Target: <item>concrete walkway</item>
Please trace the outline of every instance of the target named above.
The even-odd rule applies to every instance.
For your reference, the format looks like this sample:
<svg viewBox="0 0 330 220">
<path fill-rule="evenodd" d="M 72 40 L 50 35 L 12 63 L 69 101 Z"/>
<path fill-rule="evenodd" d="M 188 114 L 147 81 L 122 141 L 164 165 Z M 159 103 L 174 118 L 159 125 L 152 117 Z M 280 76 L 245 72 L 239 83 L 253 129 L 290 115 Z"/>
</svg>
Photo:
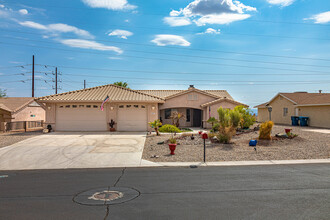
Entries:
<svg viewBox="0 0 330 220">
<path fill-rule="evenodd" d="M 79 168 L 95 168 L 118 167 L 133 167 L 140 166 L 145 140 L 145 132 L 132 133 L 128 132 L 122 133 L 118 132 L 114 133 L 99 133 L 69 132 L 61 133 L 60 132 L 42 135 L 25 140 L 10 146 L 6 147 L 0 149 L 0 170 L 14 170 L 37 169 L 56 169 Z M 143 164 L 149 164 L 146 160 Z"/>
</svg>

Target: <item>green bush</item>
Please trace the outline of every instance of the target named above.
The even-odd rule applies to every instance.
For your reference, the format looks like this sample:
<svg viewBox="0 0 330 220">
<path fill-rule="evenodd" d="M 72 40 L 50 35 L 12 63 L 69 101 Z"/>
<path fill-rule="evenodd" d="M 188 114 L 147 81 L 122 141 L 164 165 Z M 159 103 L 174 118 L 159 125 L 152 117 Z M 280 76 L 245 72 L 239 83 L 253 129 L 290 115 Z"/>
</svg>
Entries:
<svg viewBox="0 0 330 220">
<path fill-rule="evenodd" d="M 241 105 L 237 106 L 233 109 L 239 112 L 241 116 L 241 119 L 239 124 L 242 129 L 244 128 L 248 128 L 254 124 L 256 120 L 255 116 L 253 115 L 250 109 Z"/>
<path fill-rule="evenodd" d="M 174 125 L 166 124 L 161 127 L 159 129 L 160 132 L 171 133 L 181 133 L 181 130 L 175 126 Z"/>
<path fill-rule="evenodd" d="M 211 132 L 218 132 L 220 127 L 220 124 L 219 123 L 215 123 L 212 127 Z"/>
</svg>

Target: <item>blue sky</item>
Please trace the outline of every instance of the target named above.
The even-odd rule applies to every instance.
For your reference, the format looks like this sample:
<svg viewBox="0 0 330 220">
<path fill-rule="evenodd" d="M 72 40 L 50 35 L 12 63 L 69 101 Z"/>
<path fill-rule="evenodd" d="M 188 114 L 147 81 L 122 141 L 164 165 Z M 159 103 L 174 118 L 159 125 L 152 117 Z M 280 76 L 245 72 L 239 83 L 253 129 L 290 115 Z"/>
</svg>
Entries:
<svg viewBox="0 0 330 220">
<path fill-rule="evenodd" d="M 12 1 L 0 0 L 0 88 L 6 89 L 9 96 L 31 96 L 31 69 L 32 55 L 35 55 L 36 87 L 35 96 L 54 94 L 53 72 L 56 65 L 60 73 L 59 93 L 83 88 L 83 80 L 87 80 L 87 88 L 119 81 L 127 81 L 131 89 L 186 89 L 191 84 L 200 89 L 226 89 L 237 100 L 253 106 L 269 100 L 278 92 L 288 92 L 301 91 L 316 92 L 320 89 L 330 93 L 330 0 L 249 0 L 243 1 L 221 0 L 161 0 L 157 1 L 117 0 L 101 0 L 43 1 L 39 0 L 29 1 L 18 0 Z"/>
</svg>

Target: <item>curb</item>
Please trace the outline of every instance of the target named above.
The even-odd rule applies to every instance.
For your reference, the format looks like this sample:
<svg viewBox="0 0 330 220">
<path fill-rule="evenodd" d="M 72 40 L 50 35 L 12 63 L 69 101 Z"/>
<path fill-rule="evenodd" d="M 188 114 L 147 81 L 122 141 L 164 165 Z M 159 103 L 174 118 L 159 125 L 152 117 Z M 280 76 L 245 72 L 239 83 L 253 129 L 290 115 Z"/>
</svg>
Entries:
<svg viewBox="0 0 330 220">
<path fill-rule="evenodd" d="M 278 165 L 299 164 L 317 164 L 330 163 L 330 158 L 326 159 L 319 159 L 297 160 L 275 160 L 253 161 L 234 161 L 212 162 L 205 162 L 207 163 L 199 162 L 151 162 L 153 167 L 157 166 L 170 167 L 194 166 L 242 166 L 263 165 Z M 145 165 L 141 167 L 149 167 L 151 166 Z"/>
</svg>

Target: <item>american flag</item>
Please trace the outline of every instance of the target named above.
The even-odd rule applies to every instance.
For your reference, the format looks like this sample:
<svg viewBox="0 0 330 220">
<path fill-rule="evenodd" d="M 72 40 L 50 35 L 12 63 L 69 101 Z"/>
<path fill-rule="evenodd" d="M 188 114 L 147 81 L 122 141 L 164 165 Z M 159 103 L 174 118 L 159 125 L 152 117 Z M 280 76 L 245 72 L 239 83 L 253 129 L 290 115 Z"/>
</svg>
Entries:
<svg viewBox="0 0 330 220">
<path fill-rule="evenodd" d="M 101 110 L 104 111 L 104 104 L 109 100 L 109 96 L 107 94 L 107 97 L 106 97 L 101 105 Z"/>
</svg>

